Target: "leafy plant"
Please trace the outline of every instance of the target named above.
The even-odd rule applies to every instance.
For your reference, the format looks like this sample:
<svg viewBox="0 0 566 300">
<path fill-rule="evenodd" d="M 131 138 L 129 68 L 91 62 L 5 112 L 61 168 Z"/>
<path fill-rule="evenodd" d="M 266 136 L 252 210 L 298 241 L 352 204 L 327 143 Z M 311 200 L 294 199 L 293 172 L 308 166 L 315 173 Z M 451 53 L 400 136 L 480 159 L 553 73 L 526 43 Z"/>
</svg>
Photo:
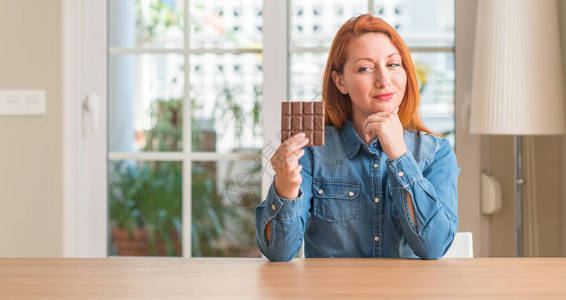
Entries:
<svg viewBox="0 0 566 300">
<path fill-rule="evenodd" d="M 192 167 L 193 174 L 192 181 L 192 222 L 191 227 L 192 245 L 191 249 L 194 256 L 221 256 L 225 255 L 225 251 L 222 247 L 218 247 L 215 243 L 224 233 L 226 219 L 228 216 L 237 217 L 233 208 L 224 206 L 221 195 L 217 191 L 217 186 L 212 173 L 216 170 L 213 163 L 206 162 L 204 163 L 195 163 Z"/>
<path fill-rule="evenodd" d="M 127 229 L 132 236 L 134 228 L 143 228 L 148 231 L 151 255 L 155 255 L 158 237 L 165 242 L 168 255 L 176 255 L 174 244 L 170 237 L 171 229 L 175 230 L 181 242 L 182 224 L 182 171 L 180 163 L 172 162 L 150 162 L 136 165 L 130 161 L 123 161 L 113 164 L 113 174 L 110 185 L 110 211 L 111 219 L 118 228 Z M 192 252 L 194 256 L 222 256 L 227 254 L 226 249 L 219 243 L 219 239 L 225 235 L 226 221 L 230 220 L 241 225 L 246 235 L 253 236 L 253 220 L 249 220 L 250 212 L 242 214 L 242 202 L 247 206 L 243 209 L 253 207 L 259 200 L 259 195 L 247 193 L 237 196 L 244 198 L 234 206 L 226 202 L 225 196 L 219 193 L 219 188 L 216 179 L 216 162 L 198 162 L 192 164 L 192 194 L 192 217 L 191 236 Z M 177 151 L 181 149 L 183 119 L 181 98 L 173 98 L 168 100 L 160 99 L 154 102 L 151 109 L 152 127 L 145 132 L 145 145 L 142 151 Z M 192 125 L 193 141 L 198 143 L 206 132 L 193 120 Z M 233 190 L 238 183 L 228 176 L 223 184 L 225 191 Z M 245 122 L 240 108 L 234 111 L 240 115 L 236 120 Z M 232 174 L 235 162 L 230 162 L 228 166 L 228 174 Z M 256 174 L 261 170 L 256 167 L 248 173 Z M 238 104 L 232 103 L 230 107 L 235 108 Z M 224 117 L 235 112 L 226 112 Z M 194 108 L 196 102 L 192 101 Z"/>
<path fill-rule="evenodd" d="M 261 100 L 262 90 L 260 85 L 255 85 L 253 88 L 253 104 L 250 111 L 246 111 L 234 97 L 234 93 L 243 93 L 238 87 L 229 86 L 227 82 L 224 82 L 224 87 L 218 94 L 215 101 L 215 105 L 212 114 L 217 119 L 234 126 L 235 134 L 237 141 L 236 149 L 241 148 L 241 139 L 244 128 L 249 122 L 254 133 L 258 135 L 258 131 L 261 127 Z M 251 116 L 251 120 L 247 119 Z"/>
<path fill-rule="evenodd" d="M 113 164 L 113 172 L 117 178 L 112 178 L 110 189 L 111 196 L 110 209 L 111 218 L 119 228 L 128 229 L 131 239 L 134 228 L 145 228 L 148 234 L 150 255 L 157 255 L 157 240 L 161 240 L 165 243 L 167 255 L 178 255 L 175 245 L 171 239 L 171 232 L 179 233 L 177 241 L 181 241 L 180 235 L 181 229 L 181 188 L 181 169 L 178 163 L 166 162 L 155 162 L 136 165 L 129 161 L 122 161 Z"/>
</svg>

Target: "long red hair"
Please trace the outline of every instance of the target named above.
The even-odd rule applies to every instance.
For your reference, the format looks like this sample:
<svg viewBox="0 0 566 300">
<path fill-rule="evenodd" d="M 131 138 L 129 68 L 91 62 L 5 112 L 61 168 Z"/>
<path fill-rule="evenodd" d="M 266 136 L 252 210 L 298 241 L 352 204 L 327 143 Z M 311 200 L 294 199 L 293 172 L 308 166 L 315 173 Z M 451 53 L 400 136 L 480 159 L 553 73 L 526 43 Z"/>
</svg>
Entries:
<svg viewBox="0 0 566 300">
<path fill-rule="evenodd" d="M 407 77 L 407 81 L 406 90 L 398 112 L 399 118 L 404 128 L 409 130 L 422 131 L 426 132 L 430 134 L 435 134 L 423 125 L 418 113 L 419 101 L 419 88 L 413 62 L 409 51 L 406 45 L 395 29 L 381 19 L 368 14 L 365 14 L 349 20 L 341 26 L 336 35 L 331 46 L 324 74 L 322 92 L 322 97 L 325 107 L 325 121 L 327 125 L 333 125 L 339 129 L 343 126 L 347 119 L 351 117 L 352 105 L 349 96 L 341 93 L 336 86 L 331 75 L 333 71 L 342 74 L 347 55 L 348 47 L 351 41 L 356 38 L 365 33 L 372 32 L 378 32 L 387 35 L 400 54 Z"/>
</svg>

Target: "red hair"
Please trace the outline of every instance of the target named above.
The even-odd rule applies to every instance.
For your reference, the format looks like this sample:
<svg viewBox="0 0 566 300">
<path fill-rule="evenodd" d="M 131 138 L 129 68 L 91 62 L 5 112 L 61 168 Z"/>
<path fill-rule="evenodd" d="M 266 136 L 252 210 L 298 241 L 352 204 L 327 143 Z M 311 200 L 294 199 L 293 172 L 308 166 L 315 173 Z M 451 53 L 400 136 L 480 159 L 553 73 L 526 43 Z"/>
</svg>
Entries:
<svg viewBox="0 0 566 300">
<path fill-rule="evenodd" d="M 419 101 L 419 88 L 413 62 L 406 44 L 395 30 L 383 20 L 369 14 L 365 14 L 349 20 L 341 26 L 336 35 L 331 46 L 323 78 L 322 96 L 325 107 L 325 121 L 327 125 L 332 125 L 339 129 L 343 126 L 347 119 L 351 117 L 352 105 L 349 96 L 341 93 L 336 86 L 332 78 L 332 71 L 342 74 L 347 55 L 348 47 L 352 40 L 365 33 L 372 32 L 382 33 L 388 36 L 398 51 L 402 59 L 403 65 L 407 75 L 407 81 L 406 90 L 398 112 L 399 118 L 404 128 L 409 130 L 422 131 L 426 132 L 430 134 L 435 134 L 423 125 L 418 113 Z"/>
</svg>

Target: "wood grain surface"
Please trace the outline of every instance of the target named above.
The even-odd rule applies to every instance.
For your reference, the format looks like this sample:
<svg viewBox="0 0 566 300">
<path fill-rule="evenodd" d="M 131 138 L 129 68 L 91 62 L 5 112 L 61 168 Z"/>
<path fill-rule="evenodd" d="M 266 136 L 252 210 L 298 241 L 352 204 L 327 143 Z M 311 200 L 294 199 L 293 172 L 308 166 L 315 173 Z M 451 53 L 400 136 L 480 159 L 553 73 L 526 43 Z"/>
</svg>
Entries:
<svg viewBox="0 0 566 300">
<path fill-rule="evenodd" d="M 443 259 L 432 261 L 397 259 L 295 259 L 289 262 L 272 263 L 264 259 L 212 258 L 120 258 L 93 259 L 45 258 L 0 259 L 0 299 L 274 299 L 278 298 L 339 299 L 367 298 L 424 299 L 544 299 L 549 298 L 566 299 L 566 258 L 501 258 Z"/>
</svg>

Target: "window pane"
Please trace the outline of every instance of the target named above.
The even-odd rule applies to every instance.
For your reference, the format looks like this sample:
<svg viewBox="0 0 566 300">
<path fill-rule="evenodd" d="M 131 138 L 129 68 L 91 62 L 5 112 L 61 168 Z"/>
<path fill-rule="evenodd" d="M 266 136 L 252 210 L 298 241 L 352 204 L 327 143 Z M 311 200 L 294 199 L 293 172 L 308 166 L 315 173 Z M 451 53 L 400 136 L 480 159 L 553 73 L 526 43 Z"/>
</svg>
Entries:
<svg viewBox="0 0 566 300">
<path fill-rule="evenodd" d="M 451 142 L 454 146 L 454 131 L 455 127 L 454 112 L 454 74 L 454 54 L 451 52 L 431 52 L 433 53 L 414 52 L 412 55 L 414 61 L 421 92 L 421 109 L 423 120 L 426 126 L 433 131 L 444 134 Z"/>
<path fill-rule="evenodd" d="M 302 1 L 293 0 L 291 5 L 291 18 L 290 23 L 291 47 L 330 47 L 333 39 L 336 32 L 343 23 L 351 17 L 366 13 L 368 8 L 368 0 L 354 0 L 350 1 L 334 0 L 324 0 Z"/>
<path fill-rule="evenodd" d="M 183 0 L 108 0 L 109 22 L 109 47 L 124 47 L 131 48 L 136 47 L 159 48 L 178 48 L 183 47 L 183 35 L 184 21 Z"/>
<path fill-rule="evenodd" d="M 241 0 L 237 1 L 231 0 L 210 1 L 204 0 L 191 0 L 190 15 L 190 34 L 191 38 L 190 41 L 191 48 L 262 48 L 262 0 Z"/>
<path fill-rule="evenodd" d="M 208 151 L 224 153 L 235 151 L 259 151 L 262 145 L 261 102 L 262 90 L 262 68 L 261 55 L 253 54 L 204 54 L 190 56 L 191 64 L 190 68 L 192 112 L 192 151 Z"/>
<path fill-rule="evenodd" d="M 128 160 L 122 161 L 109 161 L 109 226 L 110 230 L 109 239 L 109 255 L 148 256 L 181 256 L 182 234 L 182 170 L 180 162 L 143 162 Z"/>
<path fill-rule="evenodd" d="M 290 58 L 291 72 L 291 76 L 290 101 L 309 101 L 322 99 L 321 93 L 324 70 L 328 54 L 327 52 L 323 53 L 316 53 L 306 52 L 308 53 L 292 54 Z"/>
<path fill-rule="evenodd" d="M 191 188 L 192 202 L 192 238 L 192 257 L 224 256 L 239 257 L 261 257 L 255 241 L 255 207 L 260 201 L 261 161 L 236 161 L 196 162 L 192 163 L 192 184 Z"/>
<path fill-rule="evenodd" d="M 166 151 L 182 151 L 182 103 L 184 95 L 184 59 L 182 55 L 143 54 L 145 55 L 118 55 L 109 57 L 109 74 L 108 89 L 109 93 L 108 112 L 109 129 L 108 134 L 110 152 Z"/>
<path fill-rule="evenodd" d="M 382 18 L 392 26 L 396 28 L 409 47 L 420 46 L 452 46 L 454 43 L 454 0 L 405 0 L 399 1 L 375 0 L 374 9 L 374 15 Z"/>
</svg>

